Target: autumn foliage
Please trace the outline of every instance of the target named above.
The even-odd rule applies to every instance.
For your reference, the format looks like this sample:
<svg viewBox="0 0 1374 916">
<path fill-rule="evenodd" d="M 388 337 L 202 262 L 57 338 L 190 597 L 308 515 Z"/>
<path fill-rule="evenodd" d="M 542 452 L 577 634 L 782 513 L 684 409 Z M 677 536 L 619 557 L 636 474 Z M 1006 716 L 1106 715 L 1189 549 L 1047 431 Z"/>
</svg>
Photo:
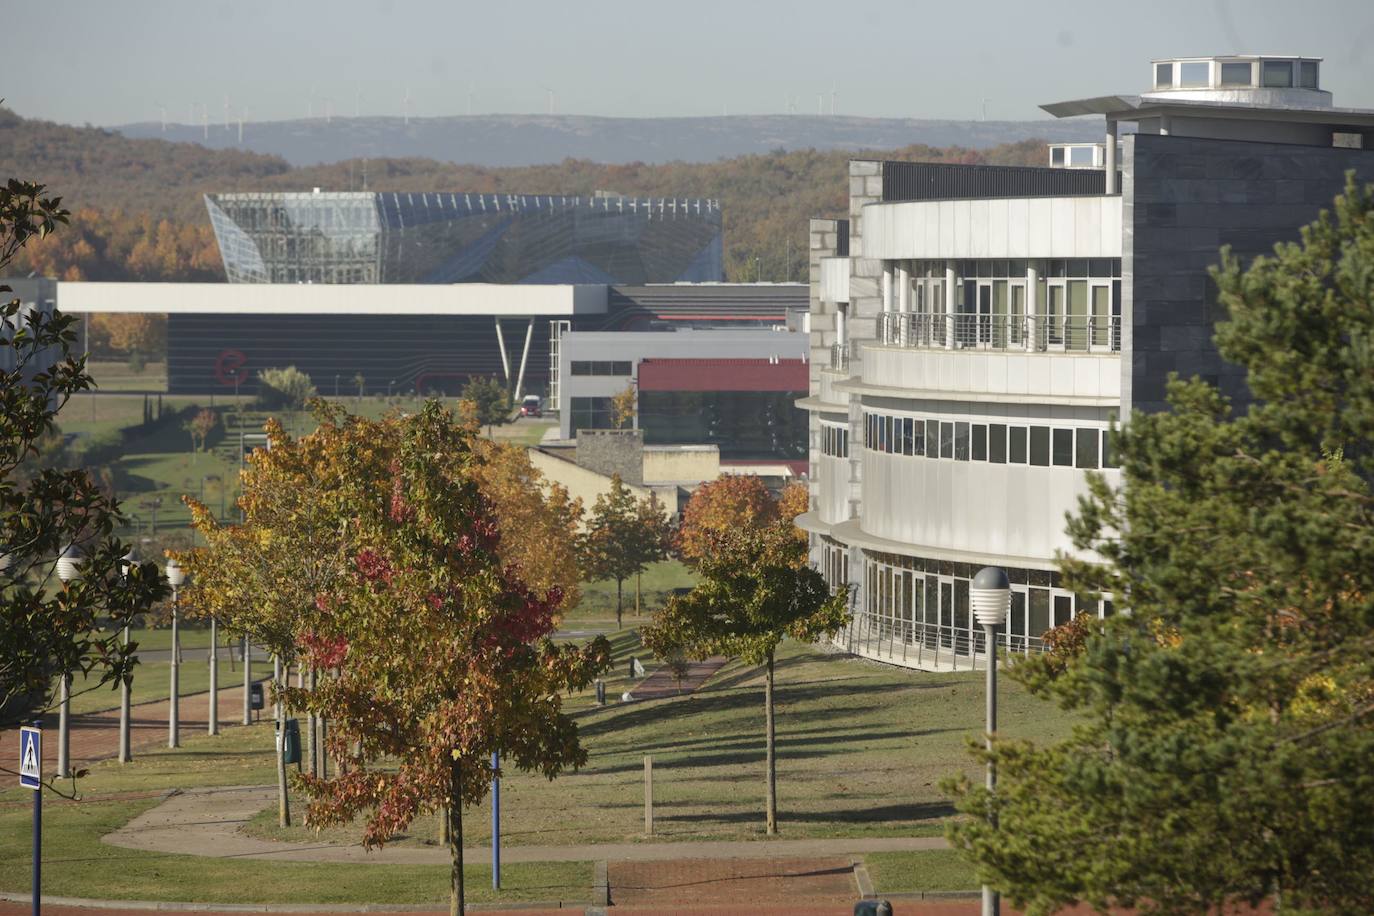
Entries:
<svg viewBox="0 0 1374 916">
<path fill-rule="evenodd" d="M 776 499 L 759 477 L 739 475 L 723 477 L 704 484 L 694 492 L 685 509 L 677 541 L 677 549 L 688 564 L 698 564 L 716 552 L 722 539 L 732 532 L 763 529 L 784 519 L 789 522 L 807 509 L 806 487 L 799 485 L 788 486 Z M 798 530 L 797 535 L 804 542 L 806 537 Z"/>
</svg>

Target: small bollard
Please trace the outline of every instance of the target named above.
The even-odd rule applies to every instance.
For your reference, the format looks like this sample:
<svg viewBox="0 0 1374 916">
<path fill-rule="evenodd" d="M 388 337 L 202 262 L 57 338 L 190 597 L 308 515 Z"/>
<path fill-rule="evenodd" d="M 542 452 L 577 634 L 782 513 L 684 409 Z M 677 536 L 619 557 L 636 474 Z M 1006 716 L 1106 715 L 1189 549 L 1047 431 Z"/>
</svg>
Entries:
<svg viewBox="0 0 1374 916">
<path fill-rule="evenodd" d="M 595 681 L 596 701 L 599 706 L 604 706 L 606 703 L 606 687 L 603 680 L 599 679 Z"/>
<path fill-rule="evenodd" d="M 653 835 L 653 776 L 652 755 L 644 755 L 644 831 L 646 835 Z"/>
</svg>

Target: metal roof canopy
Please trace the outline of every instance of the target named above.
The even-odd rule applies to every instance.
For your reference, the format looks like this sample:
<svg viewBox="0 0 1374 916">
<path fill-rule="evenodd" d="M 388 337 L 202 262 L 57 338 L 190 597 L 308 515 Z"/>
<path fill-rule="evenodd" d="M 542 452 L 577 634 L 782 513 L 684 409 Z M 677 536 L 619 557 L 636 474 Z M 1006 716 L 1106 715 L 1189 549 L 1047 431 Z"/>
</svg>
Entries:
<svg viewBox="0 0 1374 916">
<path fill-rule="evenodd" d="M 1058 118 L 1092 115 L 1103 115 L 1119 121 L 1134 121 L 1161 115 L 1203 115 L 1227 119 L 1272 120 L 1345 126 L 1374 127 L 1374 109 L 1269 105 L 1258 105 L 1210 100 L 1167 99 L 1130 95 L 1108 95 L 1041 105 L 1041 109 Z"/>
</svg>

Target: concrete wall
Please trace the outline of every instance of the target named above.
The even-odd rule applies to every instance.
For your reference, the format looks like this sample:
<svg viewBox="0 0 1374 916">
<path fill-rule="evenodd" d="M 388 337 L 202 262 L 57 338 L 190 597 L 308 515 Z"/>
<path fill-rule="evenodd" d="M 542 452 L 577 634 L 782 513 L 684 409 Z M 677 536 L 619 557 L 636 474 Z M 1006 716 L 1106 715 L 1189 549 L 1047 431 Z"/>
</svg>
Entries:
<svg viewBox="0 0 1374 916">
<path fill-rule="evenodd" d="M 643 482 L 644 450 L 642 433 L 638 430 L 623 429 L 619 430 L 581 430 L 577 438 L 576 462 L 579 466 L 606 476 L 619 475 L 623 483 L 639 485 Z"/>
<path fill-rule="evenodd" d="M 719 450 L 715 445 L 704 446 L 676 446 L 660 447 L 650 446 L 643 449 L 642 479 L 646 486 L 672 484 L 693 487 L 703 482 L 714 480 L 720 476 L 720 463 Z"/>
<path fill-rule="evenodd" d="M 1006 351 L 952 351 L 870 346 L 864 354 L 863 383 L 874 386 L 945 392 L 952 398 L 967 396 L 1030 403 L 1062 403 L 1075 398 L 1106 399 L 1116 402 L 1120 397 L 1121 359 L 1118 353 L 1045 353 Z"/>
<path fill-rule="evenodd" d="M 571 497 L 582 500 L 584 511 L 589 511 L 598 497 L 609 492 L 611 488 L 611 477 L 580 466 L 570 459 L 536 448 L 529 448 L 527 452 L 533 466 L 550 481 L 558 483 L 567 489 Z M 676 486 L 655 487 L 627 484 L 627 488 L 638 499 L 646 499 L 652 492 L 664 506 L 667 515 L 676 515 L 679 510 L 678 490 Z"/>
<path fill-rule="evenodd" d="M 1243 402 L 1249 398 L 1240 367 L 1223 362 L 1212 341 L 1216 322 L 1224 319 L 1206 268 L 1219 262 L 1219 249 L 1226 244 L 1245 259 L 1271 252 L 1275 242 L 1299 239 L 1299 228 L 1313 220 L 1343 188 L 1345 171 L 1353 168 L 1362 181 L 1374 181 L 1374 151 L 1340 149 L 1139 134 L 1123 138 L 1123 336 L 1122 387 L 1123 409 L 1163 410 L 1167 374 L 1198 375 L 1220 384 L 1223 392 Z"/>
</svg>

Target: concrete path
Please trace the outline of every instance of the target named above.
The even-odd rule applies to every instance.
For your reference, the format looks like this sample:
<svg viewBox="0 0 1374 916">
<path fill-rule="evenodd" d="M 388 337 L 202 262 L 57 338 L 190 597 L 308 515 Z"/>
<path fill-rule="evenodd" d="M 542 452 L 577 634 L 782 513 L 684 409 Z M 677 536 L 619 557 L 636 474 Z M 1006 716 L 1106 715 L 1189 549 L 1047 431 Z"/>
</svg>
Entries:
<svg viewBox="0 0 1374 916">
<path fill-rule="evenodd" d="M 728 659 L 721 657 L 712 657 L 702 661 L 689 661 L 686 673 L 679 683 L 666 665 L 659 667 L 630 691 L 635 700 L 657 699 L 693 693 L 722 667 L 727 663 Z"/>
<path fill-rule="evenodd" d="M 71 719 L 70 749 L 73 766 L 118 756 L 119 712 L 114 709 L 103 712 L 73 715 Z M 131 706 L 130 747 L 136 759 L 140 749 L 167 745 L 170 701 L 166 699 Z M 180 697 L 178 732 L 182 740 L 206 732 L 208 723 L 208 691 Z M 218 718 L 221 729 L 239 724 L 242 720 L 242 682 L 218 691 Z M 46 715 L 43 739 L 44 773 L 54 773 L 58 743 L 58 717 L 56 711 Z M 18 760 L 19 751 L 19 729 L 0 731 L 0 759 Z"/>
<path fill-rule="evenodd" d="M 250 837 L 239 829 L 252 817 L 275 802 L 276 791 L 274 786 L 193 789 L 173 796 L 102 839 L 107 844 L 152 852 L 287 861 L 388 863 L 399 864 L 448 864 L 448 852 L 442 848 L 390 846 L 369 853 L 360 844 L 290 843 Z M 503 862 L 632 861 L 665 861 L 685 859 L 725 859 L 834 856 L 874 852 L 948 848 L 943 837 L 894 837 L 886 838 L 757 840 L 753 841 L 657 842 L 556 846 L 512 846 L 502 849 Z M 470 862 L 486 861 L 491 851 L 485 847 L 464 851 Z"/>
</svg>

